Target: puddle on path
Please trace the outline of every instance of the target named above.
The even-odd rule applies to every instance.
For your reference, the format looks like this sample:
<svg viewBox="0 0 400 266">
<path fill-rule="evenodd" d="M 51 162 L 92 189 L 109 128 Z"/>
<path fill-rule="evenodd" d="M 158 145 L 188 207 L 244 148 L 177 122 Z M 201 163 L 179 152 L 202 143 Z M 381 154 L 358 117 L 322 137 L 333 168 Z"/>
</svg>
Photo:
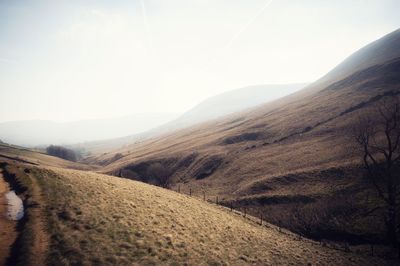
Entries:
<svg viewBox="0 0 400 266">
<path fill-rule="evenodd" d="M 16 195 L 14 191 L 10 191 L 5 194 L 5 196 L 7 200 L 7 210 L 6 217 L 11 220 L 20 220 L 24 215 L 24 208 L 22 200 Z"/>
</svg>

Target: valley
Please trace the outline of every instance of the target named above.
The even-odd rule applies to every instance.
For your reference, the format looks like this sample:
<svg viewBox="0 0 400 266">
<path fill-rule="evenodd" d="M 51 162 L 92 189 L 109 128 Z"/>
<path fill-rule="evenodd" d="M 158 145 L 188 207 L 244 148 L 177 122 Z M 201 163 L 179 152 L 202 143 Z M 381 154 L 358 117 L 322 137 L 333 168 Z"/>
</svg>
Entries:
<svg viewBox="0 0 400 266">
<path fill-rule="evenodd" d="M 56 12 L 47 4 L 22 4 L 1 3 L 0 12 L 24 38 L 38 37 L 26 46 L 19 35 L 0 48 L 1 87 L 0 156 L 0 265 L 256 265 L 400 265 L 400 29 L 394 30 L 388 20 L 379 27 L 366 23 L 383 10 L 390 16 L 398 3 L 387 1 L 371 4 L 307 2 L 289 4 L 284 1 L 258 1 L 261 8 L 253 14 L 250 2 L 206 1 L 180 2 L 134 1 L 130 3 L 59 3 L 66 10 Z M 48 12 L 50 16 L 36 17 L 39 10 Z M 36 24 L 28 32 L 20 26 Z M 343 29 L 348 24 L 353 36 Z M 15 33 L 11 30 L 0 42 Z M 362 12 L 367 6 L 372 14 Z M 266 15 L 270 7 L 277 10 Z"/>
</svg>

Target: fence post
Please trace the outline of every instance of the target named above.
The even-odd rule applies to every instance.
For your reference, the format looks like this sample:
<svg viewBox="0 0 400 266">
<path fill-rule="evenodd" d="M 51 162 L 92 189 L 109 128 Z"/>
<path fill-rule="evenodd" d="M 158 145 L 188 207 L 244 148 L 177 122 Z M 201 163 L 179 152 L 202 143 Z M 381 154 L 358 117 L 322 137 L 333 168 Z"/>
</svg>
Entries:
<svg viewBox="0 0 400 266">
<path fill-rule="evenodd" d="M 189 194 L 191 197 L 192 193 L 192 189 L 190 188 Z"/>
<path fill-rule="evenodd" d="M 218 196 L 216 196 L 216 203 L 218 206 Z"/>
<path fill-rule="evenodd" d="M 230 203 L 230 210 L 232 213 L 233 208 L 232 201 Z"/>
<path fill-rule="evenodd" d="M 246 217 L 246 207 L 244 207 L 244 217 Z"/>
<path fill-rule="evenodd" d="M 178 187 L 178 193 L 180 193 L 180 184 Z"/>
</svg>

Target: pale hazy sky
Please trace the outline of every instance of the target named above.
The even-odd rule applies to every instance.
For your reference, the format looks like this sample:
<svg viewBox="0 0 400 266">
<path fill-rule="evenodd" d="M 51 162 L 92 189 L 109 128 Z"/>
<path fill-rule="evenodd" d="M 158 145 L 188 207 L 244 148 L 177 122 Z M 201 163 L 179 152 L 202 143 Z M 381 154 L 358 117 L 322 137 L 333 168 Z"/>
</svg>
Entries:
<svg viewBox="0 0 400 266">
<path fill-rule="evenodd" d="M 118 116 L 147 112 L 183 112 L 207 97 L 229 90 L 249 85 L 279 83 L 308 82 L 316 80 L 357 49 L 382 36 L 400 27 L 400 0 L 320 1 L 316 0 L 154 0 L 108 1 L 0 1 L 0 121 L 28 119 L 47 119 L 59 121 Z"/>
</svg>

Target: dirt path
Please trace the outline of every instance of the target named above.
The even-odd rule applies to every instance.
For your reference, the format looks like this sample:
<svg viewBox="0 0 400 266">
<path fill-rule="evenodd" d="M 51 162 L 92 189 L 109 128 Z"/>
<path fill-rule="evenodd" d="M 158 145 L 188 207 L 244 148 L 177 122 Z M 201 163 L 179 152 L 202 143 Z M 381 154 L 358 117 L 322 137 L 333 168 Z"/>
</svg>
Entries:
<svg viewBox="0 0 400 266">
<path fill-rule="evenodd" d="M 5 265 L 7 258 L 9 257 L 12 244 L 14 243 L 18 235 L 16 230 L 17 222 L 6 219 L 7 205 L 7 201 L 5 197 L 5 194 L 10 191 L 9 185 L 4 179 L 2 173 L 2 169 L 0 169 L 0 265 Z"/>
<path fill-rule="evenodd" d="M 45 229 L 45 224 L 43 220 L 43 214 L 45 205 L 42 196 L 42 192 L 40 187 L 37 182 L 37 181 L 34 177 L 30 176 L 33 185 L 32 196 L 35 202 L 38 203 L 38 208 L 31 208 L 30 213 L 34 220 L 33 227 L 34 234 L 35 236 L 33 245 L 32 250 L 32 254 L 35 254 L 31 265 L 45 265 L 49 243 L 49 237 Z"/>
<path fill-rule="evenodd" d="M 30 207 L 24 206 L 28 219 L 23 222 L 23 227 L 17 230 L 17 226 L 20 226 L 17 221 L 11 221 L 6 218 L 7 208 L 7 201 L 4 195 L 11 190 L 9 183 L 5 181 L 3 174 L 6 169 L 0 168 L 0 265 L 5 265 L 11 253 L 10 252 L 12 248 L 22 249 L 21 253 L 18 251 L 13 250 L 13 257 L 11 260 L 19 259 L 21 254 L 24 258 L 24 263 L 30 265 L 46 265 L 47 254 L 49 243 L 49 238 L 47 233 L 43 216 L 44 210 L 46 205 L 43 199 L 41 189 L 37 182 L 36 178 L 28 172 L 25 172 L 22 167 L 15 166 L 11 166 L 7 171 L 11 170 L 11 174 L 25 178 L 29 177 L 31 184 L 30 188 L 19 196 L 26 200 L 25 204 Z"/>
</svg>

